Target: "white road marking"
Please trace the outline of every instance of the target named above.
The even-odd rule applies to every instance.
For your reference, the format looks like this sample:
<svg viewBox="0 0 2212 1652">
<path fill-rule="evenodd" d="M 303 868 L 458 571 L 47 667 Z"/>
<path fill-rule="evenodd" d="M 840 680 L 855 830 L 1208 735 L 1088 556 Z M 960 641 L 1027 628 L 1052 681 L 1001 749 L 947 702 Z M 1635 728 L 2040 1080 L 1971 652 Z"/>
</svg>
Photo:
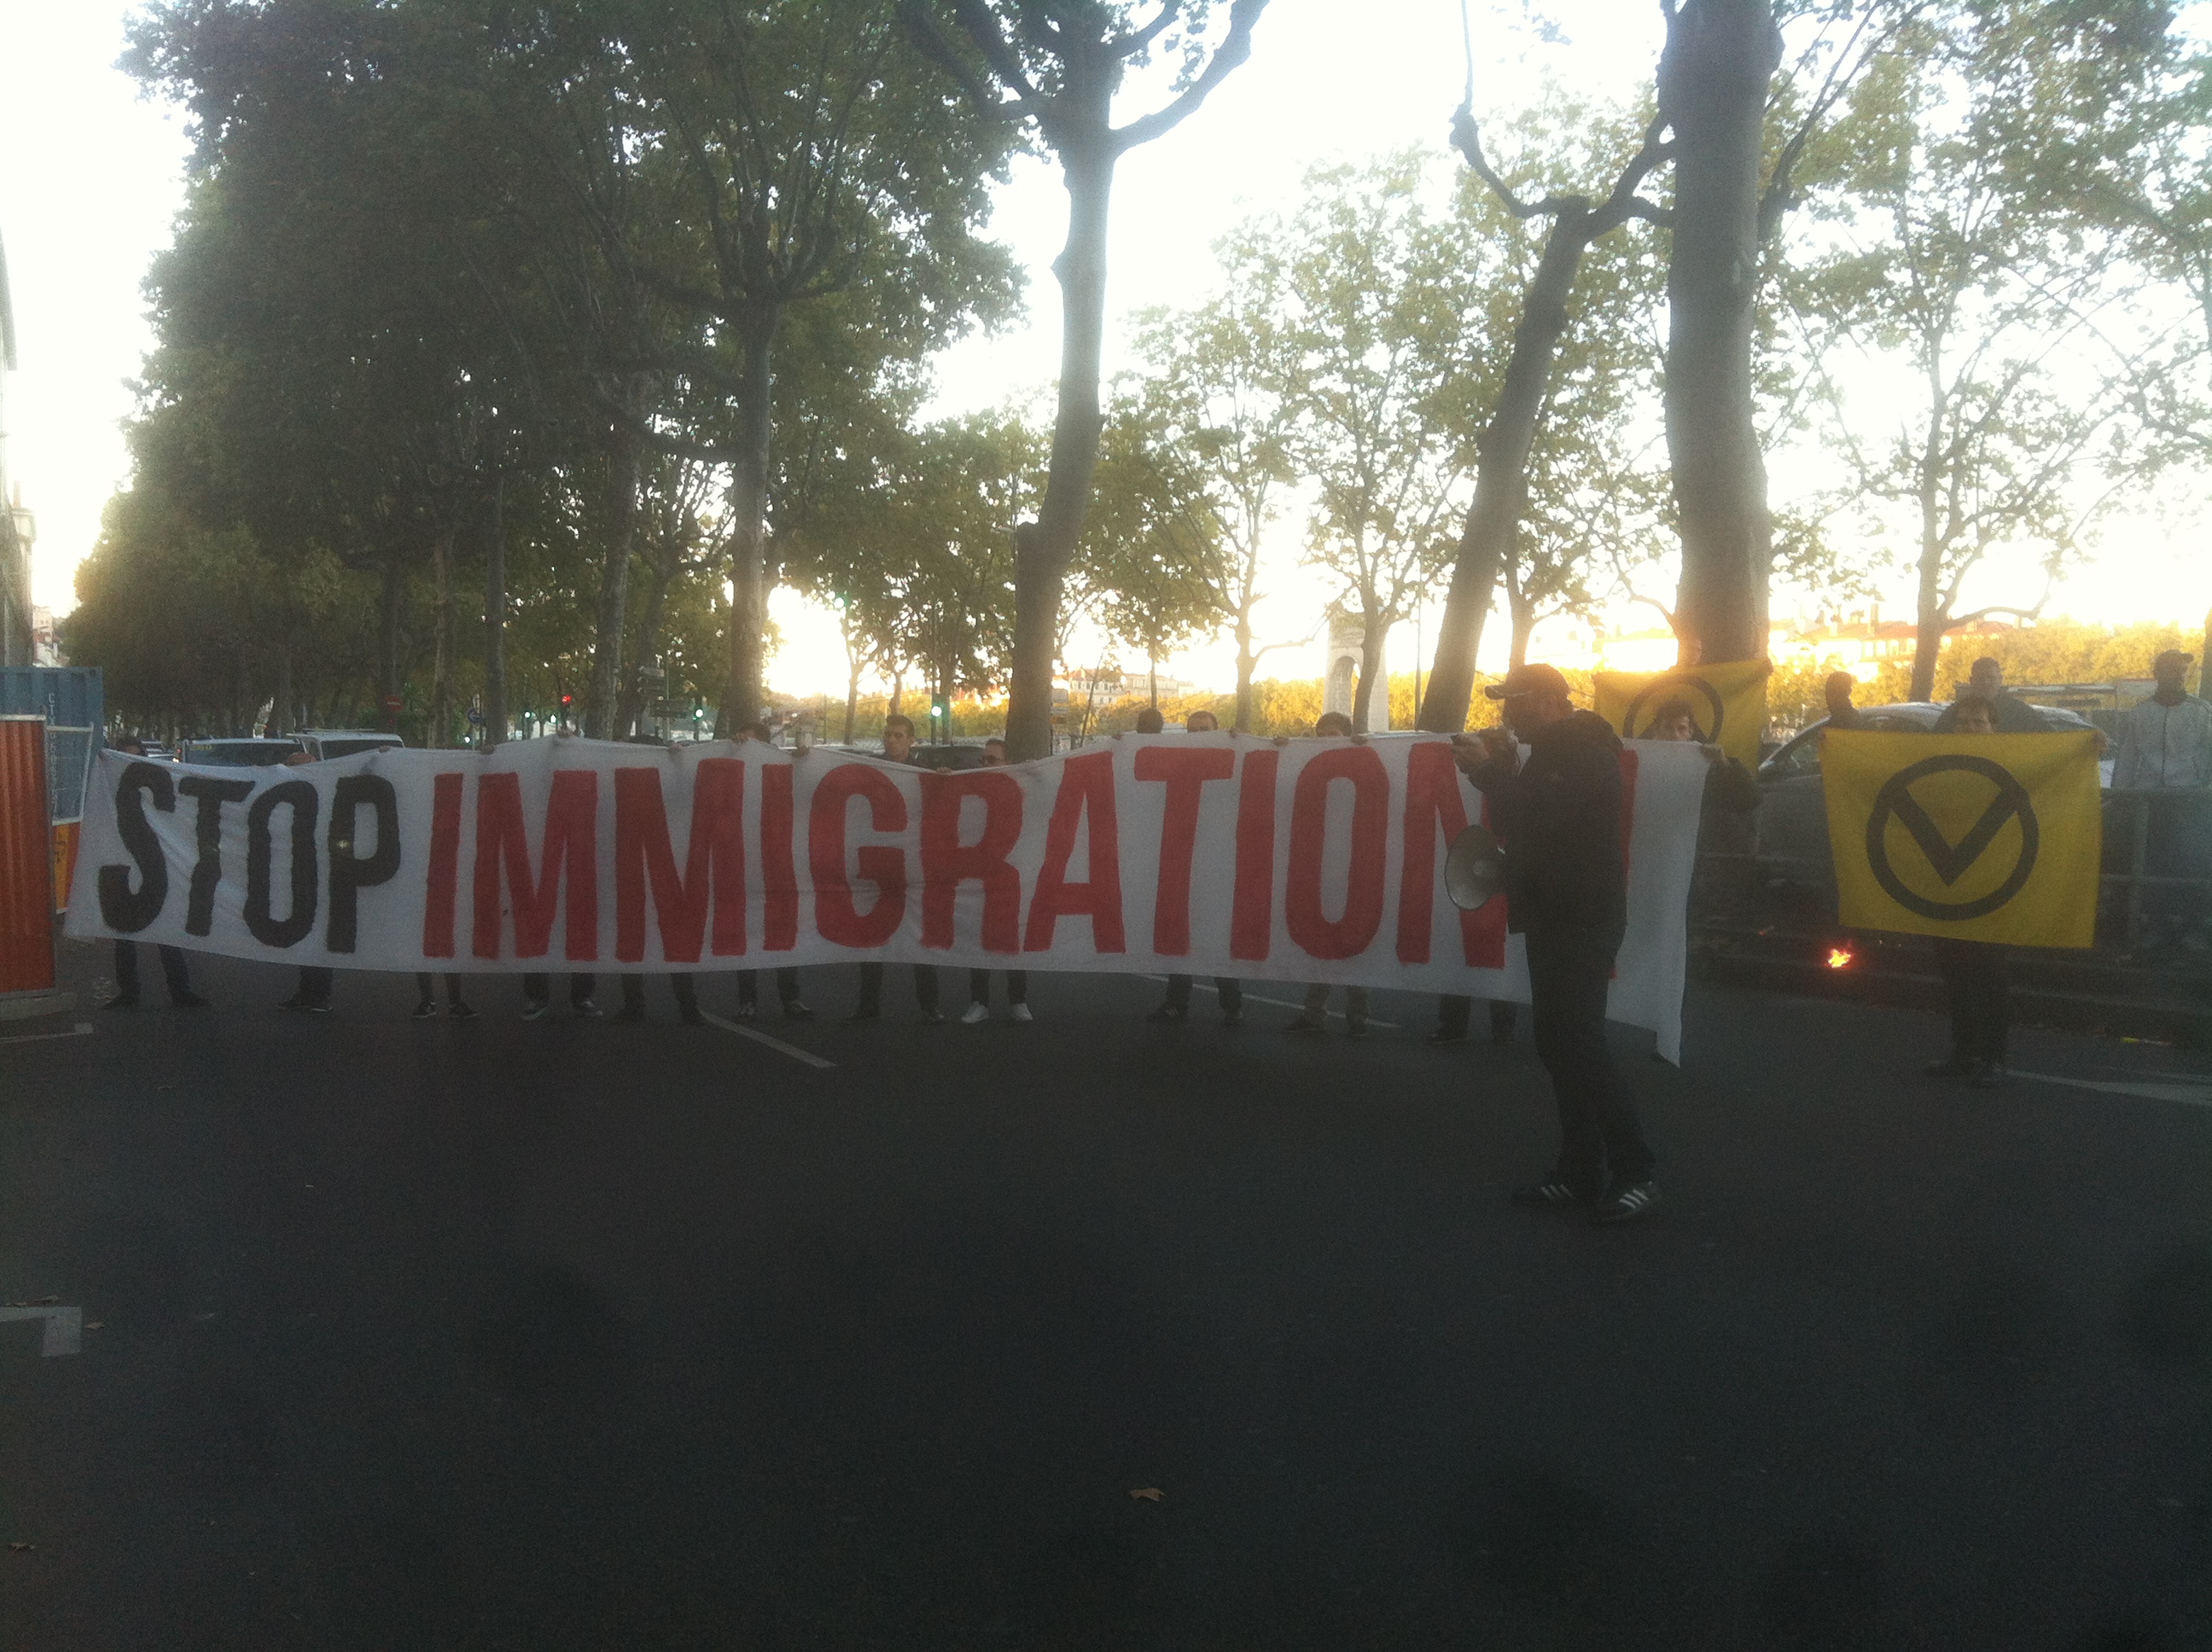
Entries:
<svg viewBox="0 0 2212 1652">
<path fill-rule="evenodd" d="M 40 1319 L 45 1321 L 41 1352 L 44 1357 L 72 1356 L 82 1352 L 82 1314 L 81 1307 L 50 1305 L 33 1307 L 0 1307 L 0 1323 Z"/>
<path fill-rule="evenodd" d="M 1247 991 L 1243 993 L 1243 1001 L 1285 1008 L 1304 1011 L 1304 1004 L 1264 997 Z M 1367 1023 L 1371 1027 L 1401 1030 L 1401 1024 L 1370 1017 Z M 1206 981 L 1194 979 L 1193 984 L 1196 989 L 1218 995 L 1218 989 Z M 1324 1011 L 1328 1017 L 1342 1019 L 1344 1012 L 1333 1009 Z M 1169 978 L 1164 975 L 1149 975 L 1146 979 L 1164 984 Z"/>
<path fill-rule="evenodd" d="M 68 1031 L 16 1036 L 0 1039 L 0 1046 L 16 1043 L 70 1038 L 94 1034 L 95 1029 L 91 1023 L 76 1023 Z"/>
<path fill-rule="evenodd" d="M 754 1041 L 811 1066 L 824 1069 L 834 1069 L 836 1064 L 811 1052 L 786 1042 L 757 1029 L 702 1010 L 701 1017 L 705 1023 Z"/>
<path fill-rule="evenodd" d="M 2094 1091 L 2203 1106 L 2212 1106 L 2212 1084 L 2200 1084 L 2152 1083 L 2130 1084 L 2094 1081 L 2029 1072 L 2015 1067 L 2013 1072 L 2016 1077 Z"/>
</svg>

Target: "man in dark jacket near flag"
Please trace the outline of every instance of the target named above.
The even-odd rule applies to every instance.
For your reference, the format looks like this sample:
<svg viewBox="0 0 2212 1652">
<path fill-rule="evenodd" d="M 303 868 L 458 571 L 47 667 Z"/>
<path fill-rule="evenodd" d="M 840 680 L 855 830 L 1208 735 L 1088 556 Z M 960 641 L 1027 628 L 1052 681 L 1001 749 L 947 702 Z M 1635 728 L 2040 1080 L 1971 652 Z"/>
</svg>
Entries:
<svg viewBox="0 0 2212 1652">
<path fill-rule="evenodd" d="M 1510 929 L 1525 937 L 1536 1048 L 1553 1083 L 1563 1134 L 1557 1165 L 1549 1179 L 1516 1191 L 1515 1202 L 1540 1206 L 1588 1206 L 1592 1222 L 1606 1226 L 1640 1218 L 1655 1204 L 1654 1159 L 1604 1032 L 1608 984 L 1626 924 L 1626 877 L 1621 835 L 1620 740 L 1602 718 L 1574 708 L 1565 679 L 1549 665 L 1520 665 L 1485 692 L 1502 705 L 1505 727 L 1455 738 L 1455 759 L 1490 803 L 1490 819 L 1503 844 Z M 1530 747 L 1524 762 L 1518 741 Z"/>
</svg>

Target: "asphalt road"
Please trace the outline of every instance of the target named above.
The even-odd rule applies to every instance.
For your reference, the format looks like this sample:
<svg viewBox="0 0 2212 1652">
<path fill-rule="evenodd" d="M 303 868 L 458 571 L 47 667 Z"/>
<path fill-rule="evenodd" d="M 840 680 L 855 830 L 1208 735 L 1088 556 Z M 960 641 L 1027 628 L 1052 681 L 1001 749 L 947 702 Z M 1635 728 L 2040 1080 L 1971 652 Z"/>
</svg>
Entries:
<svg viewBox="0 0 2212 1652">
<path fill-rule="evenodd" d="M 90 1034 L 0 1043 L 0 1301 L 79 1307 L 83 1351 L 42 1357 L 40 1321 L 0 1325 L 0 1647 L 9 1652 L 193 1649 L 1314 1648 L 2196 1649 L 2212 1642 L 2212 1060 L 2182 1052 L 2027 1033 L 2009 1091 L 1972 1094 L 1917 1076 L 1942 1039 L 1932 1014 L 1694 988 L 1683 1072 L 1620 1034 L 1662 1155 L 1663 1212 L 1616 1231 L 1508 1206 L 1505 1189 L 1547 1165 L 1548 1093 L 1528 1048 L 1431 1049 L 1427 1004 L 1384 993 L 1367 1042 L 1283 1037 L 1288 1010 L 1255 1004 L 1243 1029 L 1145 1024 L 1158 987 L 1140 979 L 1033 976 L 1036 1025 L 918 1026 L 895 969 L 883 1023 L 764 1029 L 835 1065 L 817 1067 L 720 1028 L 682 1028 L 657 982 L 651 1026 L 516 1019 L 514 981 L 483 984 L 477 1023 L 410 1022 L 404 979 L 345 976 L 329 1018 L 282 1013 L 283 973 L 213 961 L 198 972 L 215 1011 L 170 1011 L 146 957 L 149 1008 L 68 1017 Z M 851 973 L 810 973 L 809 997 L 831 1016 L 849 1006 Z M 88 989 L 106 956 L 73 948 L 68 967 Z"/>
</svg>

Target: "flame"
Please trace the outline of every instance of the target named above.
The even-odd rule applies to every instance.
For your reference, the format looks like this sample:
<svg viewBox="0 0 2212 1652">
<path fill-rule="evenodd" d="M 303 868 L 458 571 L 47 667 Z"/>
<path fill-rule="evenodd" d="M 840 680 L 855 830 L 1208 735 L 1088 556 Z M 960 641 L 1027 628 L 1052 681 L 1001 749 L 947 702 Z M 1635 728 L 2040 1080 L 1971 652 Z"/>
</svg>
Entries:
<svg viewBox="0 0 2212 1652">
<path fill-rule="evenodd" d="M 1853 963 L 1855 955 L 1850 950 L 1838 947 L 1831 949 L 1826 958 L 1826 967 L 1834 970 L 1839 970 L 1846 968 Z"/>
</svg>

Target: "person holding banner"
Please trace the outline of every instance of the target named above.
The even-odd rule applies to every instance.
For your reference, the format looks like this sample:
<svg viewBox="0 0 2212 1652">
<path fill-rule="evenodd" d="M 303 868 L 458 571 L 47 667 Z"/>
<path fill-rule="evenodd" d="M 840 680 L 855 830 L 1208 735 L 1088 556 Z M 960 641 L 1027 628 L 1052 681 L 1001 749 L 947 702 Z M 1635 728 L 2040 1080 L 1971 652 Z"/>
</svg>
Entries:
<svg viewBox="0 0 2212 1652">
<path fill-rule="evenodd" d="M 963 1025 L 981 1024 L 990 1018 L 990 988 L 992 971 L 985 968 L 969 971 L 970 1003 L 960 1018 Z M 1011 1019 L 1023 1023 L 1034 1020 L 1026 1001 L 1028 977 L 1026 970 L 1005 970 L 1006 996 Z M 986 768 L 1005 767 L 1007 762 L 1006 744 L 995 737 L 986 741 L 981 766 Z"/>
<path fill-rule="evenodd" d="M 1930 938 L 1936 962 L 1948 991 L 1954 1048 L 1949 1056 L 1924 1068 L 1928 1076 L 1962 1078 L 1973 1089 L 1994 1088 L 2005 1080 L 2009 1023 L 2008 971 L 2004 947 L 1993 943 L 1939 936 Z M 1950 733 L 1969 736 L 1998 733 L 1997 711 L 1992 701 L 1971 692 L 1962 693 L 1952 709 Z"/>
<path fill-rule="evenodd" d="M 1187 1020 L 1195 978 L 1187 974 L 1170 974 L 1163 1002 L 1148 1014 L 1147 1020 L 1157 1023 L 1175 1023 Z M 1243 999 L 1241 981 L 1236 978 L 1215 977 L 1214 983 L 1224 1025 L 1234 1026 L 1241 1023 Z M 1200 709 L 1191 712 L 1186 719 L 1185 732 L 1193 734 L 1218 732 L 1218 718 L 1211 710 Z"/>
<path fill-rule="evenodd" d="M 1593 1224 L 1610 1225 L 1641 1218 L 1656 1206 L 1655 1160 L 1604 1029 L 1609 982 L 1627 924 L 1627 879 L 1621 839 L 1622 743 L 1605 719 L 1574 708 L 1565 678 L 1549 665 L 1523 664 L 1485 692 L 1501 704 L 1505 726 L 1454 737 L 1455 761 L 1489 801 L 1491 822 L 1503 845 L 1510 929 L 1524 938 L 1537 1054 L 1552 1078 L 1562 1130 L 1556 1168 L 1547 1179 L 1514 1192 L 1515 1203 L 1536 1207 L 1588 1207 Z M 1516 737 L 1530 747 L 1524 763 Z"/>
<path fill-rule="evenodd" d="M 1325 1032 L 1331 987 L 1322 982 L 1308 986 L 1300 1014 L 1283 1028 L 1285 1033 L 1308 1034 Z M 1368 1031 L 1370 1000 L 1370 989 L 1358 986 L 1345 987 L 1346 1036 L 1364 1038 Z M 1316 738 L 1348 738 L 1355 732 L 1350 718 L 1341 713 L 1324 712 L 1317 720 L 1313 732 Z"/>
<path fill-rule="evenodd" d="M 210 1001 L 191 990 L 187 959 L 180 948 L 167 944 L 157 946 L 157 953 L 172 1006 L 183 1009 L 209 1007 Z M 111 1010 L 135 1008 L 141 999 L 137 943 L 120 938 L 113 942 L 112 956 L 118 990 L 104 1006 Z M 118 741 L 114 750 L 143 761 L 146 755 L 143 740 L 132 735 Z"/>
<path fill-rule="evenodd" d="M 891 762 L 913 767 L 927 767 L 914 761 L 915 732 L 911 720 L 896 712 L 885 719 L 882 736 L 884 759 Z M 858 1003 L 847 1019 L 854 1022 L 872 1021 L 879 1018 L 884 967 L 880 962 L 860 964 L 860 995 Z M 916 1005 L 924 1021 L 942 1023 L 939 980 L 935 968 L 923 963 L 912 966 Z"/>
</svg>

